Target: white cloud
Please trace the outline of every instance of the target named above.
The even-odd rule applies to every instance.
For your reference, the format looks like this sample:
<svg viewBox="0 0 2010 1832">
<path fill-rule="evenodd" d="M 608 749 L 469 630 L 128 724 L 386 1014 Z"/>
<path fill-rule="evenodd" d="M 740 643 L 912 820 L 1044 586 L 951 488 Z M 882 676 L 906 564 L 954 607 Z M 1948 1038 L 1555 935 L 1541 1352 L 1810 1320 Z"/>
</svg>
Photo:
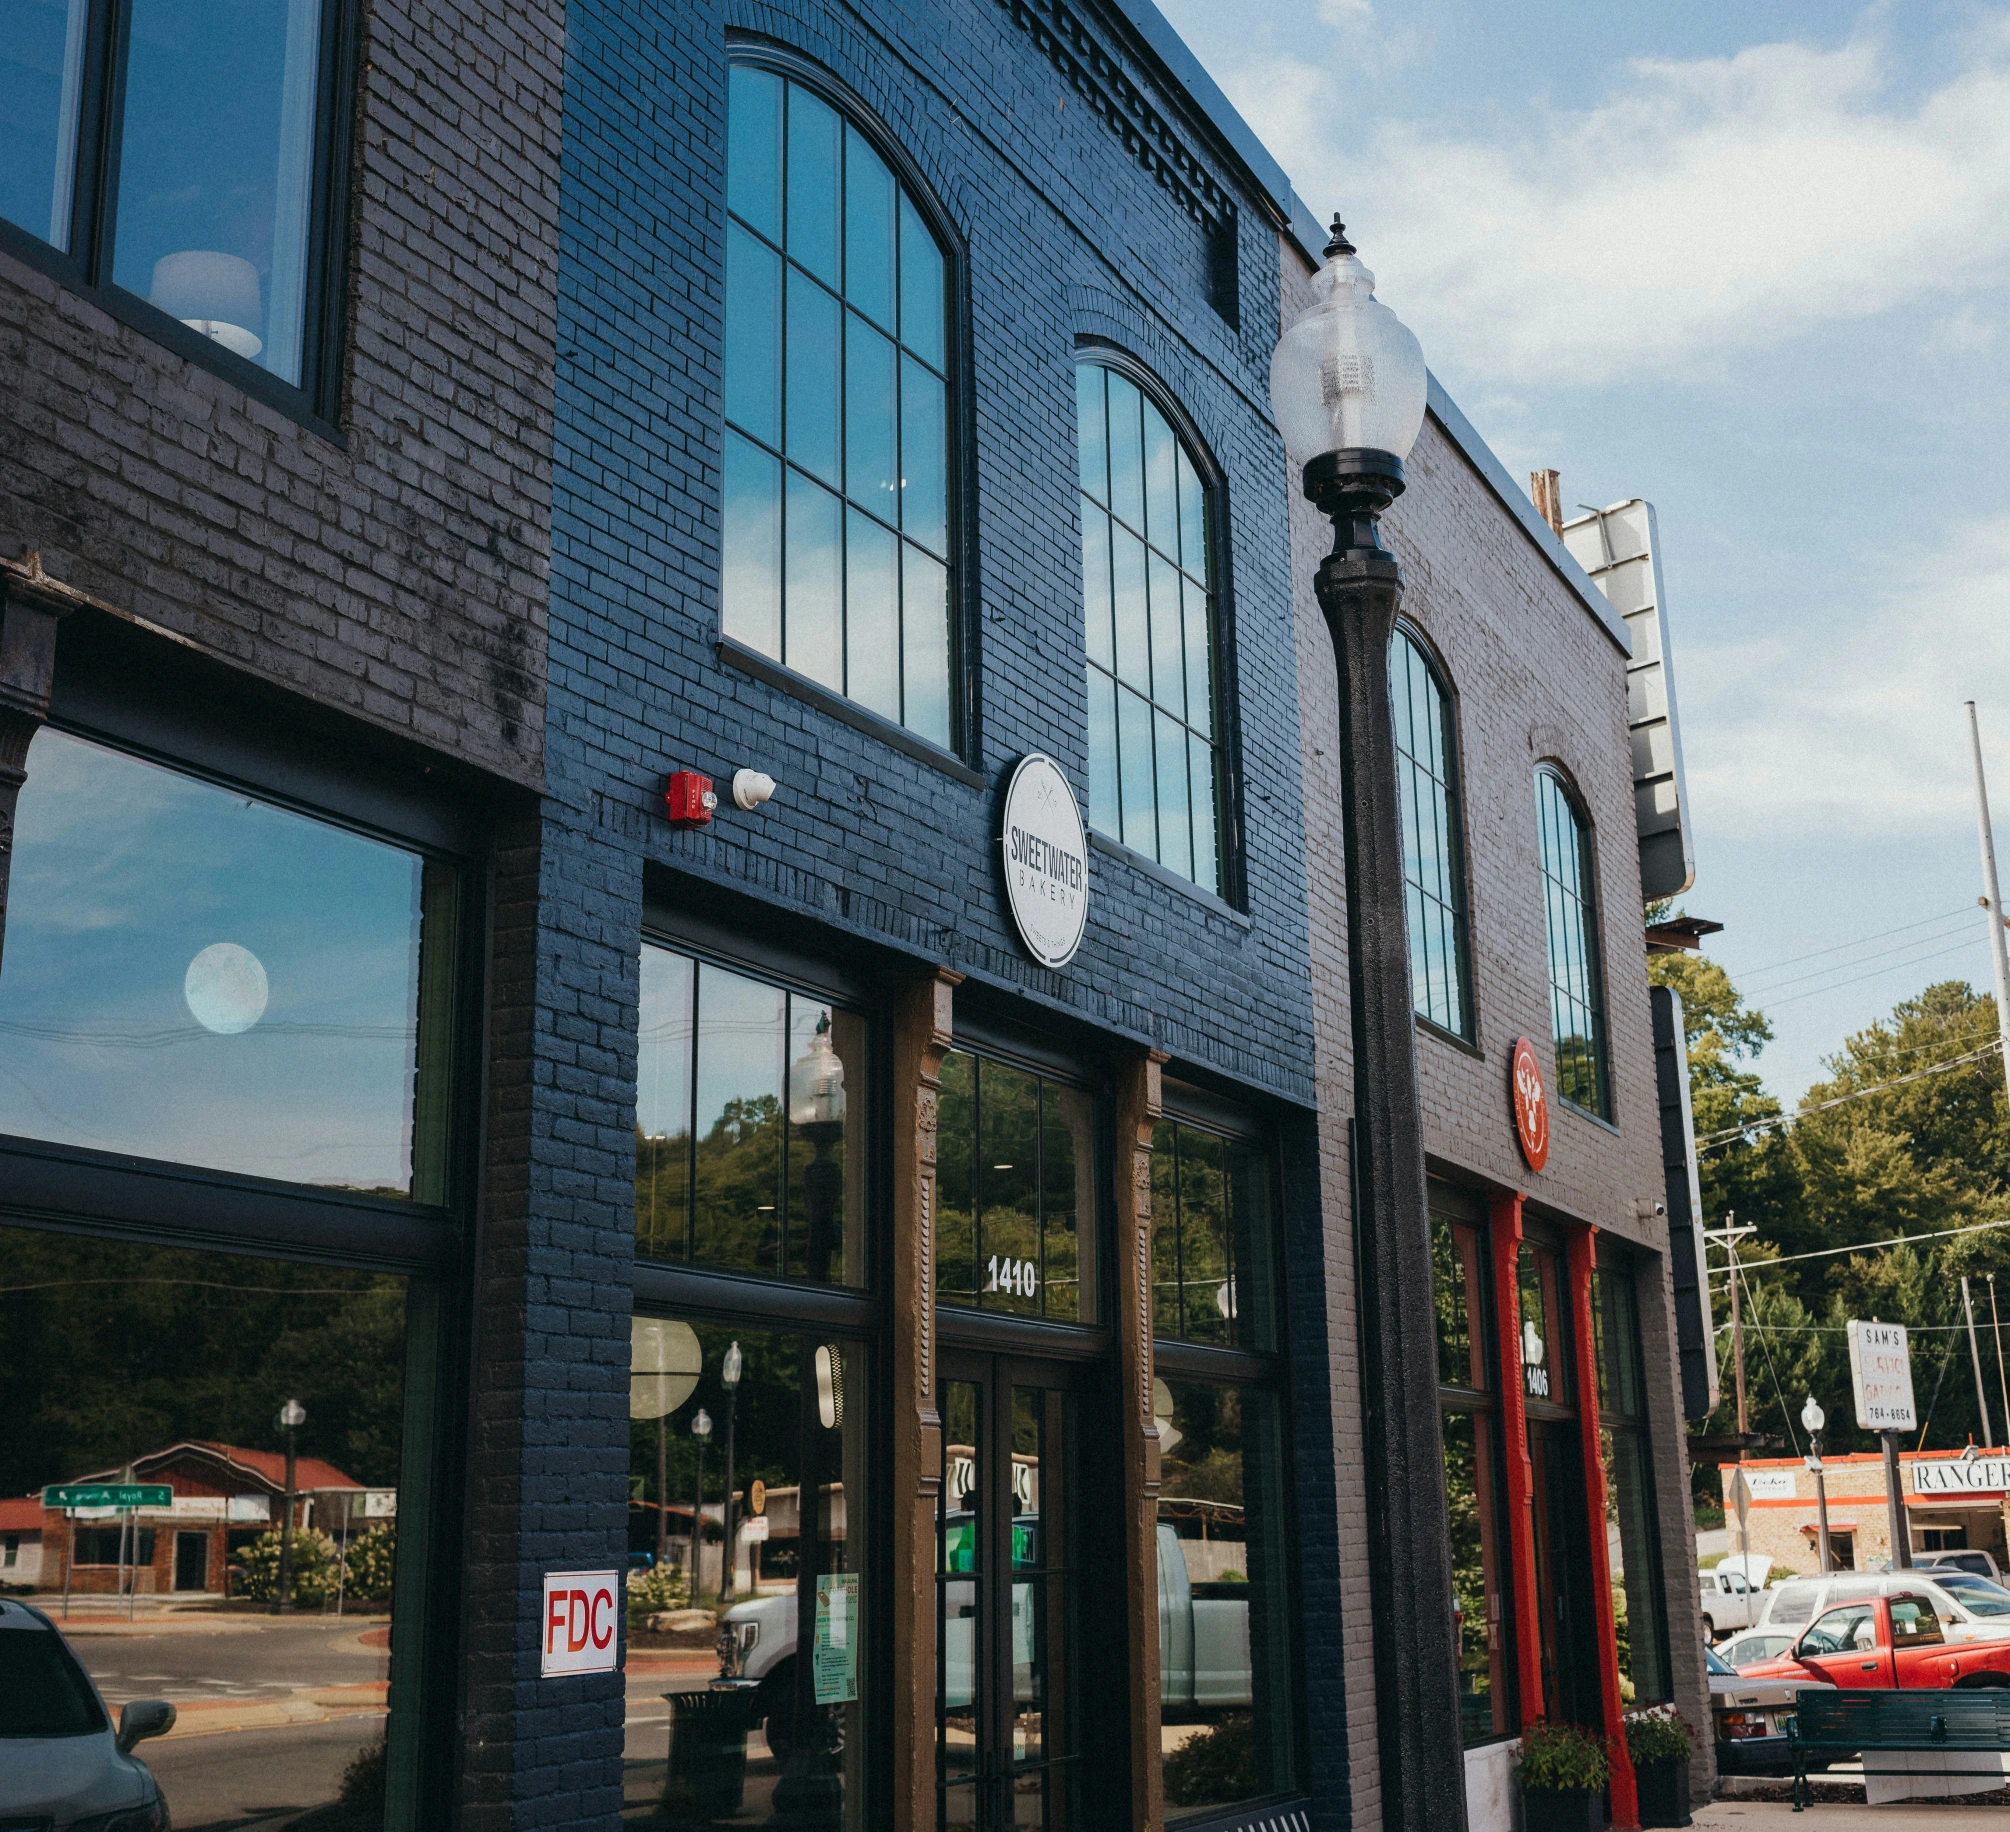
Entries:
<svg viewBox="0 0 2010 1832">
<path fill-rule="evenodd" d="M 1862 614 L 1837 627 L 1814 606 L 1782 607 L 1796 627 L 1743 643 L 1685 645 L 1675 655 L 1688 781 L 1699 829 L 1730 840 L 1766 840 L 1824 832 L 1866 841 L 1947 835 L 1958 843 L 1973 831 L 1972 777 L 1963 699 L 1976 698 L 1999 821 L 2010 816 L 2010 616 L 2010 514 L 1958 528 L 1934 552 L 1893 552 L 1887 583 Z M 1686 681 L 1708 691 L 1683 693 Z"/>
<path fill-rule="evenodd" d="M 1999 20 L 1944 59 L 1945 81 L 1905 100 L 1890 92 L 1886 52 L 1871 23 L 1838 49 L 1767 43 L 1721 59 L 1631 61 L 1596 107 L 1576 111 L 1541 105 L 1505 119 L 1496 136 L 1447 137 L 1436 125 L 1385 122 L 1342 157 L 1336 122 L 1349 97 L 1344 72 L 1273 56 L 1230 70 L 1225 86 L 1315 205 L 1338 199 L 1388 297 L 1459 370 L 1515 383 L 1590 384 L 1781 344 L 1821 325 L 1915 307 L 1944 322 L 1964 295 L 1998 291 L 2010 271 L 2010 26 Z"/>
</svg>

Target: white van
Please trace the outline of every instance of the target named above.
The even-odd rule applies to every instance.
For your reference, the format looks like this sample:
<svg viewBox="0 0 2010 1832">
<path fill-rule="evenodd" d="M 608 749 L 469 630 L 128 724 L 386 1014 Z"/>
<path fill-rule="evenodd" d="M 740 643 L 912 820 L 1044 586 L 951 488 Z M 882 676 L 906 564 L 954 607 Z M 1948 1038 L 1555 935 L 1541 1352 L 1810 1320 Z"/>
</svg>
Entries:
<svg viewBox="0 0 2010 1832">
<path fill-rule="evenodd" d="M 1902 1592 L 1929 1596 L 1949 1642 L 2010 1639 L 2010 1591 L 1998 1591 L 1971 1578 L 1960 1594 L 1932 1581 L 1931 1571 L 1915 1570 L 1883 1574 L 1850 1572 L 1789 1580 L 1765 1592 L 1756 1627 L 1796 1634 L 1829 1606 Z"/>
</svg>

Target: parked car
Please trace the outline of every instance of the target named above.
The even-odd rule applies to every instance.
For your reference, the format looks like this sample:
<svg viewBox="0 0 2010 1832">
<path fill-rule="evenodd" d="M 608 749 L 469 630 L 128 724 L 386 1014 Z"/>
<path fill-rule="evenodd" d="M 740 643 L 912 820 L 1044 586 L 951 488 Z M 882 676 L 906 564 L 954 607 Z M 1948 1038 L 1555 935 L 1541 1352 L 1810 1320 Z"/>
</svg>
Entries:
<svg viewBox="0 0 2010 1832">
<path fill-rule="evenodd" d="M 136 1700 L 124 1706 L 115 1734 L 95 1685 L 49 1617 L 28 1605 L 0 1598 L 0 1824 L 35 1828 L 35 1832 L 80 1832 L 116 1827 L 118 1832 L 171 1832 L 168 1808 L 151 1771 L 131 1753 L 140 1740 L 163 1734 L 175 1724 L 175 1706 L 163 1700 Z"/>
<path fill-rule="evenodd" d="M 1982 1549 L 1961 1549 L 1915 1554 L 1913 1561 L 1914 1568 L 1935 1572 L 1958 1571 L 1978 1576 L 1998 1585 L 2003 1584 L 2003 1574 L 1990 1552 Z"/>
<path fill-rule="evenodd" d="M 1706 1646 L 1704 1652 L 1719 1773 L 1729 1775 L 1790 1775 L 1794 1770 L 1788 1735 L 1798 1692 L 1822 1683 L 1802 1673 L 1791 1680 L 1759 1679 L 1738 1672 L 1714 1650 Z"/>
<path fill-rule="evenodd" d="M 1746 1631 L 1727 1639 L 1714 1650 L 1722 1660 L 1735 1670 L 1774 1658 L 1791 1646 L 1796 1637 L 1792 1632 Z"/>
<path fill-rule="evenodd" d="M 1698 1570 L 1699 1603 L 1705 1638 L 1711 1641 L 1731 1630 L 1751 1627 L 1764 1592 L 1753 1587 L 1739 1568 L 1727 1566 L 1711 1570 Z"/>
<path fill-rule="evenodd" d="M 1252 1700 L 1248 1583 L 1191 1583 L 1187 1560 L 1172 1525 L 1161 1521 L 1157 1529 L 1157 1551 L 1162 1703 L 1175 1713 L 1190 1708 L 1199 1711 L 1249 1706 Z"/>
<path fill-rule="evenodd" d="M 1835 1603 L 1818 1614 L 1785 1654 L 1747 1670 L 1741 1677 L 1754 1680 L 1777 1679 L 1801 1684 L 1810 1678 L 1843 1688 L 1894 1689 L 2010 1687 L 2010 1638 L 1955 1639 L 1945 1632 L 1933 1586 L 1922 1582 L 1881 1594 Z"/>
<path fill-rule="evenodd" d="M 1951 1570 L 1936 1566 L 1930 1579 L 1937 1588 L 1944 1590 L 1973 1614 L 1982 1619 L 2010 1618 L 2010 1589 L 1963 1569 Z"/>
<path fill-rule="evenodd" d="M 1949 1640 L 2010 1639 L 2010 1612 L 2002 1609 L 2002 1600 L 1972 1588 L 1984 1582 L 1967 1574 L 1946 1573 L 1973 1601 L 1920 1572 L 1881 1573 L 1849 1573 L 1790 1580 L 1765 1593 L 1764 1608 L 1755 1627 L 1767 1632 L 1789 1632 L 1796 1635 L 1824 1611 L 1837 1604 L 1910 1592 L 1929 1596 Z"/>
</svg>

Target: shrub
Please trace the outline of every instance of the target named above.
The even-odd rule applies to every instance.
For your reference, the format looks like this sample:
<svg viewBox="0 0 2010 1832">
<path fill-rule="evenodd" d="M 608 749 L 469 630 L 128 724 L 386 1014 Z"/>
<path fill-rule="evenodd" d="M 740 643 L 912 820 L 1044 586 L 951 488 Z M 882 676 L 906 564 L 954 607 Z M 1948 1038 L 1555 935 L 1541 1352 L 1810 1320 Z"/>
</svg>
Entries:
<svg viewBox="0 0 2010 1832">
<path fill-rule="evenodd" d="M 1164 1760 L 1163 1772 L 1166 1801 L 1173 1806 L 1186 1806 L 1244 1799 L 1257 1792 L 1253 1716 L 1238 1711 L 1189 1739 Z"/>
<path fill-rule="evenodd" d="M 290 1596 L 293 1603 L 302 1607 L 317 1608 L 333 1594 L 338 1556 L 332 1539 L 315 1529 L 296 1529 L 292 1535 L 290 1563 Z M 277 1596 L 282 1534 L 274 1528 L 241 1549 L 237 1561 L 236 1594 L 255 1601 L 273 1601 Z"/>
<path fill-rule="evenodd" d="M 1671 1705 L 1627 1714 L 1624 1721 L 1629 1754 L 1635 1764 L 1670 1760 L 1687 1761 L 1695 1750 L 1695 1737 L 1692 1727 Z"/>
<path fill-rule="evenodd" d="M 631 1630 L 641 1627 L 651 1614 L 683 1607 L 688 1596 L 682 1571 L 666 1565 L 630 1576 L 627 1588 L 626 1612 L 628 1625 Z"/>
<path fill-rule="evenodd" d="M 386 1790 L 385 1770 L 386 1756 L 384 1739 L 380 1739 L 361 1748 L 344 1769 L 339 1782 L 338 1797 L 344 1807 L 375 1821 L 381 1818 L 384 1810 Z"/>
<path fill-rule="evenodd" d="M 391 1596 L 396 1542 L 396 1526 L 381 1522 L 351 1540 L 346 1553 L 347 1571 L 344 1596 L 359 1602 L 388 1602 Z"/>
<path fill-rule="evenodd" d="M 1521 1750 L 1516 1765 L 1524 1790 L 1548 1792 L 1576 1792 L 1603 1789 L 1609 1777 L 1609 1761 L 1603 1741 L 1597 1734 L 1575 1725 L 1538 1722 L 1524 1730 Z"/>
</svg>

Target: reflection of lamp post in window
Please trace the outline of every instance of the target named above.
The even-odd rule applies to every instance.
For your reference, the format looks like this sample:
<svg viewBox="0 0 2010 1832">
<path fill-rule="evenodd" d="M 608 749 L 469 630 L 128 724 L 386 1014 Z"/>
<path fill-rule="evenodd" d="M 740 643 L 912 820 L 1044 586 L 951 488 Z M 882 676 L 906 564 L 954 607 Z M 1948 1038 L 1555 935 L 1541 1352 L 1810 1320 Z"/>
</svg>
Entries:
<svg viewBox="0 0 2010 1832">
<path fill-rule="evenodd" d="M 735 1340 L 730 1343 L 723 1359 L 721 1379 L 727 1394 L 727 1413 L 725 1447 L 725 1491 L 723 1505 L 723 1528 L 722 1577 L 720 1595 L 722 1604 L 730 1602 L 735 1584 L 734 1499 L 735 1457 L 735 1426 L 737 1403 L 737 1388 L 743 1372 L 743 1356 L 739 1343 Z"/>
<path fill-rule="evenodd" d="M 836 1830 L 843 1822 L 843 1782 L 833 1755 L 833 1725 L 816 1704 L 814 1666 L 817 1586 L 824 1530 L 824 1437 L 841 1422 L 834 1410 L 827 1429 L 819 1393 L 818 1349 L 806 1335 L 802 1340 L 799 1379 L 799 1443 L 797 1621 L 794 1691 L 782 1774 L 774 1796 L 774 1825 Z M 832 1046 L 828 1013 L 820 1019 L 808 1049 L 789 1069 L 790 1130 L 810 1143 L 812 1155 L 803 1172 L 808 1278 L 827 1283 L 834 1249 L 832 1227 L 842 1190 L 843 1171 L 832 1153 L 844 1134 L 846 1103 L 843 1065 Z M 771 1715 L 768 1735 L 773 1742 L 775 1726 Z"/>
<path fill-rule="evenodd" d="M 296 1483 L 297 1431 L 306 1419 L 306 1411 L 296 1400 L 288 1399 L 279 1411 L 277 1423 L 286 1433 L 284 1491 L 279 1566 L 273 1613 L 285 1613 L 290 1607 L 290 1567 Z"/>
<path fill-rule="evenodd" d="M 1805 1462 L 1815 1478 L 1817 1506 L 1819 1571 L 1824 1575 L 1831 1570 L 1831 1545 L 1826 1501 L 1824 1468 L 1821 1455 L 1821 1434 L 1825 1424 L 1825 1412 L 1810 1392 L 1800 1417 L 1804 1428 L 1809 1434 L 1810 1450 Z"/>
<path fill-rule="evenodd" d="M 697 1607 L 701 1587 L 700 1558 L 702 1537 L 703 1465 L 705 1447 L 712 1429 L 712 1421 L 708 1413 L 701 1407 L 692 1420 L 691 1429 L 697 1441 L 696 1470 L 696 1497 L 692 1516 L 690 1570 L 690 1605 Z"/>
</svg>

